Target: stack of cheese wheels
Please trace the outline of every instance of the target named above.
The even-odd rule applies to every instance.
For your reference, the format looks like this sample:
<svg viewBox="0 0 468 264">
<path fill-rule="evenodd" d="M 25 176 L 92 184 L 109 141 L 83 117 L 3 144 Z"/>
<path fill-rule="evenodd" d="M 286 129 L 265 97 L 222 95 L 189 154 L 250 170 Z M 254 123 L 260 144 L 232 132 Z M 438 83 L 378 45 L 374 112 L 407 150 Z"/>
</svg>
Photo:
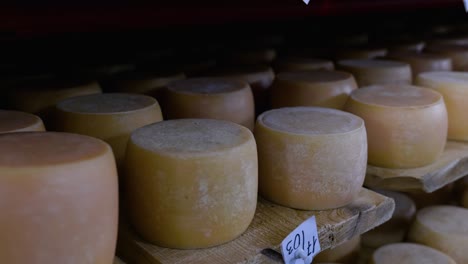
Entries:
<svg viewBox="0 0 468 264">
<path fill-rule="evenodd" d="M 210 74 L 217 76 L 236 79 L 240 81 L 247 82 L 250 86 L 252 90 L 254 98 L 255 104 L 255 111 L 257 115 L 268 109 L 269 105 L 268 98 L 269 89 L 273 83 L 275 75 L 271 67 L 265 66 L 245 66 L 237 68 L 229 68 L 221 69 L 217 71 L 214 71 Z"/>
<path fill-rule="evenodd" d="M 127 150 L 125 181 L 131 222 L 142 237 L 159 246 L 185 249 L 210 247 L 230 241 L 244 232 L 253 218 L 257 201 L 258 171 L 256 145 L 252 133 L 245 127 L 226 121 L 207 119 L 182 119 L 161 122 L 143 127 L 132 133 Z"/>
<path fill-rule="evenodd" d="M 355 236 L 349 240 L 337 246 L 337 247 L 320 252 L 318 255 L 314 257 L 314 261 L 323 262 L 336 262 L 351 263 L 355 263 L 359 256 L 360 244 L 361 241 L 360 236 Z"/>
<path fill-rule="evenodd" d="M 16 111 L 4 110 L 0 110 L 0 133 L 20 132 L 33 131 L 45 131 L 44 125 L 41 119 L 37 116 L 32 114 Z"/>
<path fill-rule="evenodd" d="M 369 164 L 382 167 L 393 168 L 411 168 L 424 166 L 433 163 L 441 154 L 445 146 L 447 133 L 447 113 L 442 95 L 432 90 L 408 85 L 375 85 L 355 90 L 352 94 L 344 109 L 363 118 L 366 124 L 369 148 Z"/>
<path fill-rule="evenodd" d="M 435 44 L 429 45 L 426 49 L 427 51 L 444 55 L 449 57 L 452 59 L 453 69 L 459 71 L 466 70 L 468 67 L 468 45 L 448 44 Z"/>
<path fill-rule="evenodd" d="M 416 80 L 416 84 L 425 87 L 430 88 L 442 94 L 447 108 L 449 122 L 448 131 L 448 139 L 457 140 L 461 140 L 468 141 L 468 122 L 466 122 L 466 113 L 468 110 L 468 104 L 466 103 L 468 100 L 468 73 L 460 72 L 429 72 L 427 73 L 423 73 L 418 76 Z"/>
<path fill-rule="evenodd" d="M 289 71 L 302 71 L 325 70 L 334 70 L 334 65 L 331 60 L 319 59 L 315 58 L 293 57 L 285 57 L 287 58 L 282 58 L 276 61 L 275 62 L 275 68 L 274 66 L 276 72 Z"/>
<path fill-rule="evenodd" d="M 358 87 L 354 78 L 351 74 L 345 72 L 318 70 L 307 72 L 286 72 L 278 74 L 272 87 L 271 92 L 271 104 L 273 108 L 277 108 L 291 106 L 317 106 L 331 108 L 342 109 L 348 99 L 350 93 Z"/>
<path fill-rule="evenodd" d="M 255 129 L 255 136 L 258 144 L 259 166 L 259 190 L 261 195 L 270 200 L 279 204 L 293 208 L 309 210 L 321 210 L 341 207 L 349 203 L 358 195 L 364 180 L 367 158 L 367 147 L 366 134 L 363 119 L 348 113 L 332 109 L 313 107 L 293 107 L 267 111 L 258 117 Z"/>
<path fill-rule="evenodd" d="M 372 59 L 386 56 L 387 52 L 387 48 L 381 48 L 377 47 L 373 48 L 371 47 L 367 47 L 369 48 L 354 48 L 342 49 L 338 51 L 335 53 L 335 57 L 338 59 L 344 60 L 349 59 Z"/>
<path fill-rule="evenodd" d="M 225 120 L 240 124 L 250 129 L 253 129 L 254 123 L 254 101 L 252 92 L 249 85 L 245 82 L 231 79 L 215 78 L 197 78 L 193 79 L 181 80 L 169 84 L 166 99 L 166 108 L 162 110 L 168 119 L 192 118 L 205 118 Z"/>
<path fill-rule="evenodd" d="M 405 62 L 410 64 L 414 80 L 420 73 L 426 72 L 437 71 L 452 71 L 452 61 L 450 57 L 436 54 L 425 53 L 409 52 L 394 52 L 387 55 L 388 58 L 397 60 Z"/>
<path fill-rule="evenodd" d="M 422 245 L 411 243 L 396 243 L 384 246 L 380 248 L 374 252 L 371 259 L 369 263 L 372 264 L 392 264 L 396 263 L 401 264 L 418 264 L 422 263 L 427 264 L 456 264 L 456 262 L 449 256 L 439 251 L 429 247 Z"/>
<path fill-rule="evenodd" d="M 467 245 L 468 241 L 468 209 L 452 206 L 435 206 L 431 207 L 427 207 L 418 211 L 416 218 L 410 229 L 408 237 L 409 241 L 420 243 L 444 252 L 456 261 L 456 263 L 468 263 Z"/>
<path fill-rule="evenodd" d="M 362 239 L 363 246 L 364 245 L 371 248 L 377 248 L 387 244 L 400 242 L 404 241 L 406 234 L 416 212 L 416 206 L 413 200 L 404 194 L 396 192 L 384 190 L 375 190 L 378 192 L 386 196 L 394 199 L 395 203 L 395 209 L 391 219 L 387 222 L 378 227 L 363 234 Z"/>
<path fill-rule="evenodd" d="M 5 239 L 0 240 L 0 258 L 3 263 L 71 263 L 75 264 L 90 263 L 112 263 L 114 257 L 117 236 L 118 206 L 118 190 L 116 166 L 111 148 L 101 140 L 81 135 L 52 132 L 24 132 L 0 134 L 0 171 L 0 208 L 4 213 L 0 215 L 0 232 Z"/>
<path fill-rule="evenodd" d="M 58 131 L 70 132 L 74 133 L 87 135 L 102 139 L 111 145 L 119 167 L 124 159 L 126 146 L 131 133 L 136 129 L 149 124 L 163 120 L 160 108 L 157 101 L 153 98 L 145 95 L 117 93 L 110 93 L 108 94 L 99 94 L 82 96 L 70 98 L 62 101 L 57 104 L 56 127 Z"/>
<path fill-rule="evenodd" d="M 359 87 L 376 84 L 410 84 L 412 80 L 411 68 L 409 64 L 401 62 L 386 60 L 343 60 L 338 62 L 338 68 L 345 71 L 352 73 L 356 79 Z"/>
</svg>

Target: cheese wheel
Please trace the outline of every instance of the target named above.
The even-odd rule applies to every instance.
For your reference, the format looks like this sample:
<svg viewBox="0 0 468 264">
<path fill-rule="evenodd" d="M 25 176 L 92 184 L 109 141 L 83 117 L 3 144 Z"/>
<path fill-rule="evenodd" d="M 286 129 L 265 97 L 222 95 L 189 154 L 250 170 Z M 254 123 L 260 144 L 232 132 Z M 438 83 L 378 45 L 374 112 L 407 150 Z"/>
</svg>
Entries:
<svg viewBox="0 0 468 264">
<path fill-rule="evenodd" d="M 387 244 L 395 243 L 404 241 L 408 229 L 410 224 L 411 223 L 416 212 L 416 206 L 414 201 L 408 196 L 402 193 L 384 190 L 375 190 L 380 193 L 395 200 L 395 209 L 391 219 L 383 224 L 367 232 L 362 235 L 362 241 L 363 245 L 373 248 L 377 248 Z"/>
<path fill-rule="evenodd" d="M 452 71 L 452 62 L 451 58 L 446 56 L 435 54 L 426 53 L 408 52 L 393 52 L 388 55 L 388 58 L 397 60 L 402 61 L 408 63 L 411 67 L 414 80 L 418 75 L 419 73 L 435 71 Z"/>
<path fill-rule="evenodd" d="M 426 51 L 441 54 L 449 57 L 452 59 L 453 69 L 459 71 L 467 69 L 468 65 L 468 45 L 448 44 L 436 44 L 427 46 Z"/>
<path fill-rule="evenodd" d="M 441 252 L 432 248 L 425 246 L 412 243 L 396 243 L 384 246 L 376 250 L 373 254 L 371 259 L 370 264 L 392 264 L 396 263 L 401 264 L 418 264 L 422 263 L 427 264 L 457 264 L 452 258 Z"/>
<path fill-rule="evenodd" d="M 356 59 L 358 60 L 363 59 L 372 59 L 386 56 L 387 52 L 387 48 L 369 47 L 365 47 L 363 48 L 354 48 L 342 49 L 336 52 L 335 57 L 336 58 L 341 60 Z"/>
<path fill-rule="evenodd" d="M 0 240 L 0 258 L 3 263 L 34 263 L 39 264 L 62 263 L 78 264 L 87 263 L 112 263 L 115 252 L 117 233 L 118 209 L 118 195 L 117 174 L 114 158 L 110 147 L 99 139 L 74 134 L 50 132 L 24 132 L 0 135 L 0 210 L 7 213 L 0 214 L 0 232 L 5 239 Z"/>
<path fill-rule="evenodd" d="M 293 208 L 309 210 L 321 210 L 341 207 L 352 201 L 358 194 L 363 184 L 367 159 L 367 150 L 366 133 L 363 120 L 358 117 L 338 110 L 314 107 L 293 107 L 267 111 L 258 117 L 255 129 L 255 135 L 258 147 L 259 165 L 259 192 L 266 198 L 278 204 Z"/>
<path fill-rule="evenodd" d="M 466 103 L 468 100 L 468 73 L 460 72 L 429 72 L 427 73 L 423 73 L 418 76 L 416 80 L 416 84 L 422 86 L 432 89 L 442 94 L 447 108 L 449 122 L 448 129 L 448 139 L 457 140 L 461 140 L 468 141 L 468 121 L 467 123 L 465 114 L 468 110 L 468 104 Z"/>
<path fill-rule="evenodd" d="M 343 109 L 345 104 L 348 99 L 350 93 L 358 87 L 354 78 L 351 74 L 344 72 L 317 70 L 309 72 L 286 72 L 278 74 L 271 90 L 271 104 L 273 108 L 277 108 L 291 106 L 316 106 L 339 109 Z"/>
<path fill-rule="evenodd" d="M 357 82 L 360 87 L 376 84 L 410 84 L 412 80 L 411 69 L 409 64 L 401 62 L 386 60 L 343 60 L 338 62 L 338 69 L 349 72 L 355 76 Z"/>
<path fill-rule="evenodd" d="M 163 109 L 168 119 L 193 118 L 204 118 L 225 120 L 240 124 L 250 129 L 253 129 L 254 121 L 254 99 L 249 85 L 244 82 L 230 79 L 216 78 L 197 78 L 193 79 L 182 80 L 174 82 L 169 85 L 166 100 L 167 109 Z"/>
<path fill-rule="evenodd" d="M 106 141 L 112 148 L 119 167 L 122 163 L 125 155 L 126 146 L 131 133 L 136 129 L 149 124 L 163 120 L 160 108 L 157 101 L 153 98 L 148 96 L 135 94 L 113 93 L 107 94 L 99 94 L 82 96 L 70 98 L 62 101 L 57 104 L 57 120 L 56 127 L 58 131 L 68 132 L 92 136 Z"/>
<path fill-rule="evenodd" d="M 0 110 L 0 134 L 5 133 L 15 132 L 38 131 L 45 131 L 45 129 L 42 120 L 38 116 L 31 114 L 23 112 L 6 110 Z"/>
<path fill-rule="evenodd" d="M 445 146 L 447 133 L 447 113 L 442 95 L 431 90 L 409 85 L 375 85 L 355 90 L 352 94 L 344 109 L 363 118 L 366 124 L 369 148 L 369 164 L 381 167 L 394 168 L 411 168 L 424 166 L 433 163 L 441 154 Z"/>
<path fill-rule="evenodd" d="M 275 68 L 274 66 L 276 72 L 289 71 L 302 71 L 323 70 L 334 70 L 334 65 L 331 60 L 319 59 L 315 58 L 293 57 L 286 57 L 275 61 Z"/>
<path fill-rule="evenodd" d="M 125 93 L 133 93 L 144 94 L 156 97 L 158 101 L 162 99 L 162 89 L 166 87 L 170 82 L 178 80 L 185 79 L 185 75 L 181 72 L 175 73 L 158 74 L 144 73 L 135 73 L 123 75 L 118 77 L 112 81 L 112 87 L 117 91 Z"/>
<path fill-rule="evenodd" d="M 456 263 L 468 263 L 468 254 L 466 254 L 468 239 L 468 209 L 452 206 L 435 206 L 422 209 L 417 213 L 416 218 L 410 229 L 408 236 L 409 241 L 420 243 L 444 252 L 456 261 Z"/>
<path fill-rule="evenodd" d="M 360 244 L 361 241 L 360 236 L 355 236 L 349 240 L 333 248 L 322 251 L 314 257 L 314 261 L 323 262 L 336 262 L 351 263 L 355 263 L 359 256 Z"/>
<path fill-rule="evenodd" d="M 253 218 L 257 201 L 258 171 L 256 145 L 252 133 L 246 128 L 230 122 L 208 119 L 182 119 L 161 122 L 143 127 L 132 133 L 127 150 L 125 179 L 126 183 L 130 218 L 138 233 L 149 242 L 165 247 L 186 249 L 211 247 L 230 241 L 244 232 Z"/>
</svg>

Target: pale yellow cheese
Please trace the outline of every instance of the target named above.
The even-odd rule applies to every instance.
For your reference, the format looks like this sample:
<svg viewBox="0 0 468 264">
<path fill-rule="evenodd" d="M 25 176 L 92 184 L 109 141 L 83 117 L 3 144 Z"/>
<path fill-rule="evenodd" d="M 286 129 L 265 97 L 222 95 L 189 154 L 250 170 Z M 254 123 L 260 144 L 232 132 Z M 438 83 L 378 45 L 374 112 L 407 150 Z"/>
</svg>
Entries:
<svg viewBox="0 0 468 264">
<path fill-rule="evenodd" d="M 334 70 L 334 63 L 330 60 L 320 59 L 316 58 L 296 57 L 286 57 L 275 61 L 275 65 L 274 67 L 276 72 L 291 71 L 303 71 L 324 70 Z"/>
<path fill-rule="evenodd" d="M 61 131 L 68 132 L 92 136 L 103 140 L 111 145 L 119 167 L 120 167 L 125 155 L 126 146 L 131 133 L 136 129 L 149 124 L 163 120 L 160 108 L 157 101 L 153 98 L 148 96 L 136 94 L 113 93 L 107 94 L 99 94 L 82 96 L 70 98 L 62 101 L 57 104 L 56 124 L 56 130 Z"/>
<path fill-rule="evenodd" d="M 358 87 L 354 78 L 351 74 L 345 72 L 333 71 L 317 70 L 308 72 L 285 72 L 278 74 L 271 90 L 271 104 L 272 108 L 276 108 L 292 106 L 316 106 L 339 109 L 343 109 L 345 104 L 348 99 L 350 93 Z"/>
<path fill-rule="evenodd" d="M 371 259 L 369 263 L 372 264 L 424 264 L 457 264 L 452 258 L 441 252 L 432 248 L 422 245 L 411 243 L 396 243 L 384 246 L 376 250 L 373 254 Z"/>
<path fill-rule="evenodd" d="M 0 214 L 0 233 L 3 239 L 0 239 L 0 258 L 2 263 L 32 263 L 39 264 L 62 263 L 76 264 L 91 263 L 112 263 L 115 253 L 117 234 L 118 210 L 118 187 L 115 161 L 110 147 L 101 140 L 81 135 L 52 132 L 25 132 L 0 134 L 0 210 L 5 213 Z"/>
<path fill-rule="evenodd" d="M 175 248 L 203 248 L 218 245 L 234 239 L 245 231 L 253 218 L 257 202 L 258 172 L 256 144 L 252 133 L 245 127 L 226 121 L 207 119 L 181 119 L 161 122 L 143 127 L 132 133 L 127 150 L 125 179 L 127 199 L 131 221 L 137 232 L 148 241 L 160 246 Z"/>
<path fill-rule="evenodd" d="M 448 131 L 448 139 L 457 140 L 461 140 L 468 141 L 468 123 L 466 120 L 466 114 L 468 111 L 468 73 L 462 72 L 429 72 L 427 73 L 423 73 L 418 76 L 416 80 L 417 85 L 433 89 L 443 95 L 447 109 L 449 122 Z"/>
<path fill-rule="evenodd" d="M 314 257 L 314 261 L 321 262 L 333 262 L 354 263 L 357 261 L 359 254 L 361 240 L 360 236 L 355 236 L 349 240 L 333 248 L 322 251 Z"/>
<path fill-rule="evenodd" d="M 441 154 L 445 146 L 447 134 L 447 113 L 442 96 L 438 93 L 428 89 L 407 85 L 375 85 L 356 90 L 352 93 L 344 109 L 363 118 L 366 124 L 369 148 L 369 164 L 381 167 L 396 168 L 408 168 L 425 166 L 435 161 Z"/>
<path fill-rule="evenodd" d="M 414 80 L 420 73 L 426 72 L 437 71 L 452 71 L 452 61 L 450 57 L 436 54 L 425 53 L 411 52 L 392 52 L 386 57 L 393 59 L 405 62 L 410 64 Z"/>
<path fill-rule="evenodd" d="M 388 52 L 386 48 L 372 47 L 365 47 L 363 48 L 350 48 L 338 50 L 335 55 L 336 58 L 340 60 L 355 59 L 372 59 L 386 56 L 387 52 Z"/>
<path fill-rule="evenodd" d="M 410 65 L 406 63 L 388 60 L 341 60 L 343 61 L 338 61 L 337 68 L 349 72 L 355 76 L 359 87 L 376 84 L 410 84 L 412 81 L 412 75 Z"/>
<path fill-rule="evenodd" d="M 313 107 L 293 107 L 272 110 L 264 113 L 258 117 L 255 129 L 255 135 L 258 145 L 259 167 L 259 192 L 266 198 L 276 203 L 293 208 L 311 210 L 320 210 L 341 207 L 352 201 L 358 194 L 362 186 L 366 169 L 367 155 L 367 147 L 366 134 L 363 120 L 348 113 L 333 109 Z"/>
<path fill-rule="evenodd" d="M 7 110 L 0 110 L 0 133 L 20 132 L 31 131 L 45 131 L 44 125 L 42 121 L 38 116 L 31 114 L 23 112 Z"/>
<path fill-rule="evenodd" d="M 468 66 L 468 45 L 466 44 L 462 45 L 450 43 L 451 44 L 438 44 L 428 45 L 425 51 L 441 54 L 449 57 L 452 59 L 453 69 L 457 71 L 461 70 L 465 70 Z"/>
<path fill-rule="evenodd" d="M 456 261 L 456 263 L 468 263 L 467 245 L 468 243 L 468 209 L 454 206 L 435 206 L 422 209 L 417 213 L 416 218 L 410 229 L 408 236 L 408 240 L 413 242 L 420 243 L 444 252 Z"/>
<path fill-rule="evenodd" d="M 250 129 L 253 129 L 254 123 L 254 101 L 252 92 L 249 85 L 245 82 L 231 79 L 221 78 L 196 78 L 192 79 L 182 80 L 169 84 L 166 99 L 166 108 L 162 110 L 168 119 L 192 118 L 204 118 L 224 120 L 240 124 Z"/>
</svg>

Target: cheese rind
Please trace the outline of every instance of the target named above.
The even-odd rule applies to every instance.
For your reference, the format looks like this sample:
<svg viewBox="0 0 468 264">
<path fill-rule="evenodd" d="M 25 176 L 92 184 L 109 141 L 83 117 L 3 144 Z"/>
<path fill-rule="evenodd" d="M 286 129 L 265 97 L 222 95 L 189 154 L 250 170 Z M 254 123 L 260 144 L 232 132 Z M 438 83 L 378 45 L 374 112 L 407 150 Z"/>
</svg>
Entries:
<svg viewBox="0 0 468 264">
<path fill-rule="evenodd" d="M 406 85 L 374 85 L 355 90 L 351 95 L 344 109 L 364 119 L 368 136 L 369 154 L 369 164 L 381 167 L 394 168 L 411 168 L 424 166 L 433 163 L 441 154 L 445 146 L 447 134 L 447 113 L 443 98 L 439 93 L 419 87 Z"/>
<path fill-rule="evenodd" d="M 277 75 L 275 82 L 271 90 L 271 104 L 273 108 L 296 106 L 315 106 L 342 109 L 348 99 L 350 93 L 358 87 L 354 78 L 351 74 L 344 72 L 317 70 L 309 72 L 284 72 Z"/>
<path fill-rule="evenodd" d="M 115 162 L 110 146 L 98 139 L 74 134 L 50 132 L 26 132 L 4 134 L 0 135 L 0 201 L 0 210 L 9 213 L 0 215 L 0 233 L 9 239 L 0 241 L 0 257 L 4 263 L 35 263 L 39 264 L 58 263 L 80 264 L 85 263 L 111 263 L 114 257 L 117 235 L 118 207 L 118 188 Z"/>
<path fill-rule="evenodd" d="M 23 112 L 7 110 L 0 110 L 0 133 L 20 132 L 31 131 L 45 131 L 44 125 L 42 121 L 38 116 L 31 114 Z"/>
<path fill-rule="evenodd" d="M 322 251 L 314 257 L 314 261 L 323 262 L 336 262 L 351 263 L 355 263 L 358 257 L 360 248 L 361 238 L 360 236 L 356 236 L 333 248 Z"/>
<path fill-rule="evenodd" d="M 244 232 L 253 218 L 257 202 L 258 172 L 256 145 L 252 133 L 246 128 L 230 122 L 207 119 L 182 119 L 161 122 L 143 127 L 133 132 L 127 149 L 125 181 L 131 222 L 142 237 L 159 246 L 185 249 L 210 247 L 230 241 Z"/>
<path fill-rule="evenodd" d="M 442 94 L 447 108 L 449 124 L 448 125 L 448 139 L 468 141 L 468 121 L 467 123 L 465 114 L 468 110 L 468 106 L 466 103 L 468 99 L 468 73 L 462 72 L 427 72 L 419 75 L 416 80 L 416 84 L 425 87 L 430 88 Z"/>
<path fill-rule="evenodd" d="M 440 54 L 450 57 L 452 59 L 453 67 L 454 71 L 461 71 L 465 70 L 468 66 L 468 45 L 464 44 L 465 45 L 450 43 L 442 43 L 440 44 L 434 44 L 430 45 L 425 49 L 429 52 Z"/>
<path fill-rule="evenodd" d="M 355 77 L 359 87 L 377 84 L 410 84 L 412 81 L 412 77 L 411 68 L 409 64 L 401 62 L 388 60 L 342 60 L 337 62 L 337 68 L 344 71 L 349 72 Z"/>
<path fill-rule="evenodd" d="M 395 263 L 404 264 L 416 264 L 420 263 L 435 264 L 457 264 L 452 258 L 445 254 L 439 251 L 429 247 L 417 244 L 409 243 L 396 243 L 384 246 L 378 249 L 374 252 L 370 261 L 370 264 L 391 264 Z"/>
<path fill-rule="evenodd" d="M 413 52 L 394 52 L 389 54 L 388 53 L 388 58 L 397 60 L 405 62 L 410 64 L 414 80 L 420 73 L 426 72 L 439 71 L 452 71 L 452 60 L 450 57 L 436 54 L 425 53 Z"/>
<path fill-rule="evenodd" d="M 362 119 L 350 114 L 338 110 L 313 107 L 294 107 L 271 110 L 264 113 L 258 117 L 255 129 L 255 135 L 258 147 L 259 165 L 259 191 L 262 196 L 276 203 L 293 208 L 311 210 L 320 210 L 340 207 L 345 205 L 354 199 L 358 193 L 363 183 L 366 168 L 367 156 L 367 145 L 365 128 Z"/>
<path fill-rule="evenodd" d="M 433 206 L 421 209 L 417 214 L 415 220 L 410 229 L 408 236 L 408 240 L 414 242 L 426 245 L 441 251 L 448 255 L 458 263 L 468 263 L 468 256 L 466 253 L 466 246 L 468 242 L 468 213 L 468 209 L 452 206 Z"/>
</svg>

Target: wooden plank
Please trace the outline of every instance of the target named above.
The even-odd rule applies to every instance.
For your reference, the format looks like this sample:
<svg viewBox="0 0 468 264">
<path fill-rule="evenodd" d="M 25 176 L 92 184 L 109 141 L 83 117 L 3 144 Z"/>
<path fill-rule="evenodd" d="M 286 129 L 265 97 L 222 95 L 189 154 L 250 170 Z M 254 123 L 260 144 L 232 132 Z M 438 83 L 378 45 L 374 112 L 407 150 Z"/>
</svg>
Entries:
<svg viewBox="0 0 468 264">
<path fill-rule="evenodd" d="M 163 248 L 146 243 L 127 228 L 121 235 L 119 240 L 133 247 L 131 255 L 144 255 L 150 264 L 215 263 L 256 263 L 282 263 L 282 260 L 279 247 L 282 240 L 301 223 L 313 215 L 316 215 L 320 243 L 323 250 L 334 247 L 355 236 L 363 233 L 387 221 L 391 217 L 395 205 L 392 199 L 363 188 L 358 198 L 343 208 L 325 211 L 304 211 L 292 209 L 273 204 L 260 198 L 254 219 L 247 231 L 235 240 L 220 246 L 201 250 L 179 250 Z"/>
<path fill-rule="evenodd" d="M 417 190 L 421 190 L 429 193 L 439 189 L 459 179 L 468 174 L 468 143 L 452 141 L 448 141 L 444 151 L 440 158 L 434 163 L 424 167 L 408 169 L 392 169 L 384 168 L 368 165 L 365 182 L 365 186 L 372 188 L 409 192 Z"/>
</svg>

